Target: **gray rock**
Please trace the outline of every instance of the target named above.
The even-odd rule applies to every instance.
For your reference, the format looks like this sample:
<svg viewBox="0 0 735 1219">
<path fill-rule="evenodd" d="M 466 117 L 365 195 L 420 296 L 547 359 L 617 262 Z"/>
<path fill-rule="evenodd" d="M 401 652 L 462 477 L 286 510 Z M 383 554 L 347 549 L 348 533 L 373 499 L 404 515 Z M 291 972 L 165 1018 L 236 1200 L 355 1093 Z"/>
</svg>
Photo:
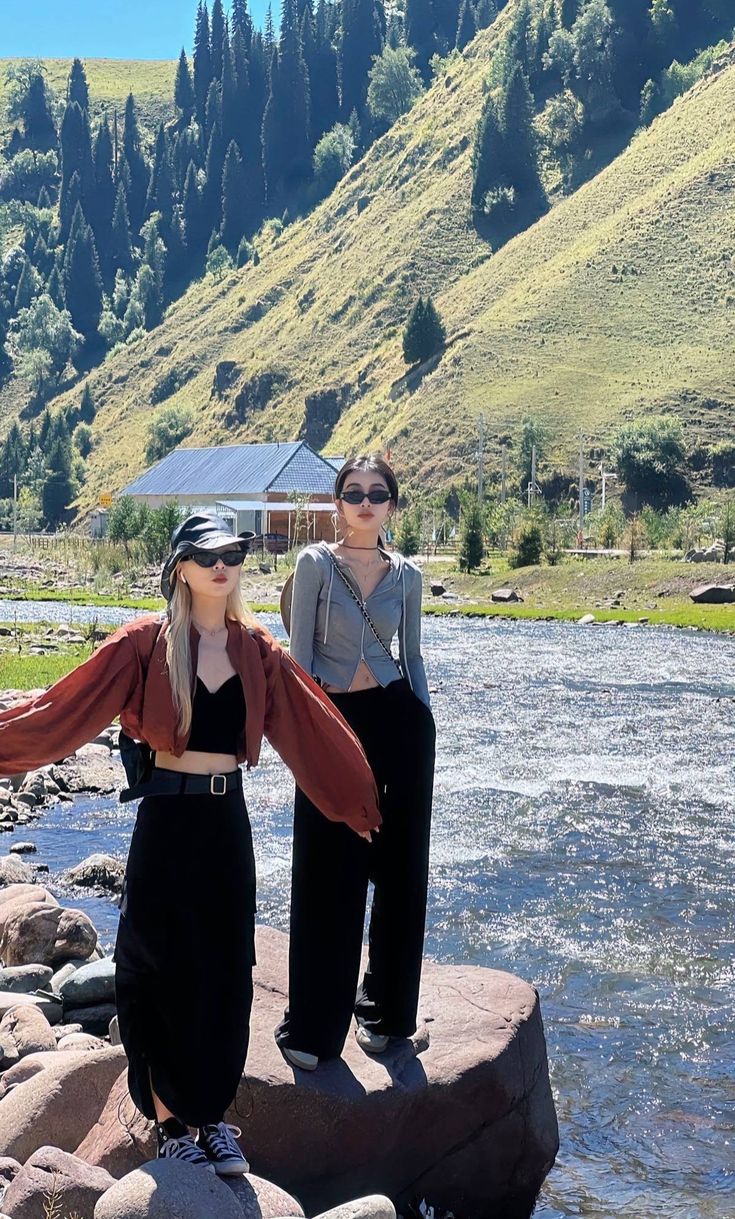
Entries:
<svg viewBox="0 0 735 1219">
<path fill-rule="evenodd" d="M 430 584 L 430 589 L 432 596 L 436 597 L 444 595 L 446 591 L 445 585 L 440 581 L 432 581 Z"/>
<path fill-rule="evenodd" d="M 29 842 L 16 842 L 11 845 L 9 849 L 11 854 L 31 854 L 37 852 L 37 847 L 35 843 Z"/>
<path fill-rule="evenodd" d="M 82 965 L 59 985 L 58 992 L 62 997 L 66 1009 L 83 1007 L 93 1004 L 106 1003 L 114 1001 L 115 993 L 115 962 L 110 958 L 103 959 Z"/>
<path fill-rule="evenodd" d="M 11 1157 L 5 1156 L 0 1156 L 0 1188 L 5 1188 L 14 1178 L 20 1170 L 22 1166 L 19 1162 Z"/>
<path fill-rule="evenodd" d="M 735 602 L 735 584 L 718 585 L 714 584 L 706 584 L 696 587 L 690 594 L 690 599 L 694 602 L 700 604 L 719 604 Z"/>
<path fill-rule="evenodd" d="M 50 988 L 54 993 L 59 994 L 63 983 L 75 973 L 80 966 L 76 961 L 68 961 L 59 969 L 53 973 L 50 982 Z"/>
<path fill-rule="evenodd" d="M 35 875 L 30 865 L 15 857 L 9 855 L 0 857 L 0 886 L 8 886 L 18 883 L 32 883 Z"/>
<path fill-rule="evenodd" d="M 494 590 L 491 595 L 491 601 L 498 603 L 519 603 L 524 601 L 523 596 L 514 589 L 506 587 L 500 589 Z"/>
<path fill-rule="evenodd" d="M 103 1194 L 95 1206 L 94 1219 L 242 1219 L 242 1211 L 231 1191 L 213 1173 L 196 1166 L 169 1160 L 157 1160 L 146 1164 L 117 1181 Z"/>
<path fill-rule="evenodd" d="M 283 1216 L 288 1216 L 292 1219 L 302 1219 L 304 1212 L 298 1201 L 274 1183 L 252 1174 L 223 1179 L 236 1198 L 246 1219 L 278 1219 Z"/>
<path fill-rule="evenodd" d="M 53 777 L 62 789 L 71 792 L 93 792 L 101 794 L 115 794 L 125 782 L 125 771 L 118 757 L 113 755 L 107 747 L 102 745 L 83 746 L 74 757 L 67 759 L 60 765 L 54 767 Z"/>
<path fill-rule="evenodd" d="M 66 879 L 72 884 L 88 887 L 98 887 L 117 892 L 121 891 L 125 870 L 125 863 L 109 855 L 97 853 L 90 856 L 76 865 L 67 872 Z"/>
<path fill-rule="evenodd" d="M 50 967 L 38 964 L 28 964 L 16 966 L 0 968 L 0 991 L 5 991 L 28 994 L 38 989 L 47 987 L 51 981 L 52 971 Z"/>
<path fill-rule="evenodd" d="M 50 1024 L 60 1023 L 62 1018 L 62 1007 L 60 1003 L 56 1003 L 42 996 L 20 993 L 0 991 L 0 1019 L 13 1008 L 21 1006 L 31 1006 L 39 1008 Z"/>
<path fill-rule="evenodd" d="M 83 1007 L 64 1008 L 64 1017 L 65 1021 L 80 1023 L 85 1033 L 90 1033 L 97 1036 L 104 1036 L 107 1032 L 110 1022 L 116 1013 L 116 1007 L 114 1003 L 98 1003 Z"/>
<path fill-rule="evenodd" d="M 322 1213 L 317 1219 L 396 1219 L 396 1211 L 390 1199 L 383 1195 L 376 1194 L 366 1196 L 338 1206 Z"/>
<path fill-rule="evenodd" d="M 114 1183 L 114 1178 L 103 1169 L 91 1166 L 73 1155 L 52 1146 L 45 1146 L 38 1149 L 15 1176 L 3 1199 L 3 1205 L 14 1219 L 37 1219 L 50 1212 L 56 1216 L 76 1215 L 78 1219 L 92 1219 L 96 1202 Z"/>
<path fill-rule="evenodd" d="M 578 619 L 578 624 L 583 625 L 591 625 L 596 623 L 596 619 L 594 614 L 590 613 L 584 615 Z"/>
</svg>

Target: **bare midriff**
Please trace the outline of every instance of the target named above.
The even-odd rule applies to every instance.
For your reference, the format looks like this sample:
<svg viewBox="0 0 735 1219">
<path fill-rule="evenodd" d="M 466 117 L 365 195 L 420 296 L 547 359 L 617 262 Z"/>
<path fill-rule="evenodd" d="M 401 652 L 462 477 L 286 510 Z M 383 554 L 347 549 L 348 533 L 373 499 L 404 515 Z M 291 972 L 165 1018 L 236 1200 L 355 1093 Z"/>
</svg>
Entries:
<svg viewBox="0 0 735 1219">
<path fill-rule="evenodd" d="M 361 660 L 359 664 L 354 677 L 347 691 L 330 683 L 323 683 L 323 689 L 328 693 L 346 693 L 357 692 L 377 687 L 380 684 L 374 676 L 365 661 Z"/>
<path fill-rule="evenodd" d="M 155 751 L 154 756 L 154 765 L 160 768 L 189 773 L 210 775 L 232 771 L 237 768 L 238 762 L 235 755 L 186 750 L 179 756 L 163 751 Z"/>
</svg>

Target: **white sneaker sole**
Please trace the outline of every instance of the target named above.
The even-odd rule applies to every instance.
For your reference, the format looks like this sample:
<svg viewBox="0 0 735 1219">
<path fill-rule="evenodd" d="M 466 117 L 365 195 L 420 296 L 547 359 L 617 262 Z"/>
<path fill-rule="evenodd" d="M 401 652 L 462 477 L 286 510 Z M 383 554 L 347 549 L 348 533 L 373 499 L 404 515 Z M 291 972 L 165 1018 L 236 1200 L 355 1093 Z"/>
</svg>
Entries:
<svg viewBox="0 0 735 1219">
<path fill-rule="evenodd" d="M 388 1047 L 389 1041 L 389 1036 L 380 1036 L 369 1039 L 366 1037 L 361 1038 L 356 1032 L 356 1040 L 359 1047 L 367 1054 L 378 1055 L 384 1053 Z"/>
<path fill-rule="evenodd" d="M 291 1050 L 287 1047 L 283 1047 L 282 1052 L 285 1058 L 293 1065 L 303 1070 L 310 1071 L 316 1070 L 319 1064 L 318 1056 L 303 1052 Z"/>
</svg>

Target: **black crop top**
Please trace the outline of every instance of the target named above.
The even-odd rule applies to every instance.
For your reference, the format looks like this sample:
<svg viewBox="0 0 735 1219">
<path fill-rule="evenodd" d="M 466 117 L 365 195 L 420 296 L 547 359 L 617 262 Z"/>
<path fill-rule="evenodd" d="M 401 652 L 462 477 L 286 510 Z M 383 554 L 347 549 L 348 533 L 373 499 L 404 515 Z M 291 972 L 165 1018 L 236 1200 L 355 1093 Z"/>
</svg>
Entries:
<svg viewBox="0 0 735 1219">
<path fill-rule="evenodd" d="M 237 754 L 238 741 L 244 729 L 246 712 L 242 683 L 238 674 L 234 673 L 212 693 L 197 674 L 192 708 L 192 722 L 190 735 L 186 748 L 196 751 L 231 754 Z"/>
</svg>

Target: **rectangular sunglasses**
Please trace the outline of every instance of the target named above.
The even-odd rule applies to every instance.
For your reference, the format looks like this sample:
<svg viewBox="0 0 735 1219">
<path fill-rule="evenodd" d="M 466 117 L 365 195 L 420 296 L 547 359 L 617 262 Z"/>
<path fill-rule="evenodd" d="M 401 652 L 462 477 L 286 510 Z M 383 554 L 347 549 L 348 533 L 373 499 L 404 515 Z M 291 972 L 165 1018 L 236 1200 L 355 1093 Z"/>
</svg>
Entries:
<svg viewBox="0 0 735 1219">
<path fill-rule="evenodd" d="M 340 497 L 343 501 L 351 505 L 360 505 L 366 497 L 371 504 L 375 505 L 387 503 L 391 498 L 389 490 L 376 488 L 366 492 L 356 489 L 343 492 Z"/>
<path fill-rule="evenodd" d="M 231 567 L 242 564 L 246 556 L 244 551 L 232 549 L 224 552 L 212 551 L 198 551 L 182 556 L 182 559 L 193 559 L 200 567 L 207 568 L 212 568 L 220 558 L 226 566 Z"/>
</svg>

